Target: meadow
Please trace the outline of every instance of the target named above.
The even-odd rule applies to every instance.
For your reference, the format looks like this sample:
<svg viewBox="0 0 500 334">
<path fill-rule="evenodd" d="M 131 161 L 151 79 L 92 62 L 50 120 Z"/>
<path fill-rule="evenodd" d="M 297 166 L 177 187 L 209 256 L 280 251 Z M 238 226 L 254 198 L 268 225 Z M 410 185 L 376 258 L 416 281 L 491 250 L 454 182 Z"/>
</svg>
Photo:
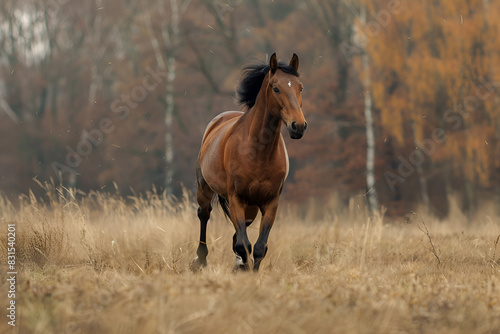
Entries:
<svg viewBox="0 0 500 334">
<path fill-rule="evenodd" d="M 232 272 L 234 257 L 231 248 L 233 230 L 217 207 L 208 226 L 208 267 L 197 273 L 189 271 L 189 263 L 195 256 L 199 227 L 195 205 L 188 193 L 180 200 L 169 200 L 154 192 L 141 196 L 123 198 L 118 194 L 91 193 L 86 194 L 45 185 L 46 196 L 38 198 L 31 194 L 23 197 L 16 206 L 0 196 L 1 309 L 0 329 L 2 333 L 346 333 L 500 333 L 500 223 L 494 209 L 485 208 L 480 214 L 469 220 L 455 205 L 449 218 L 443 221 L 415 212 L 402 219 L 387 219 L 381 214 L 371 215 L 355 200 L 340 214 L 336 203 L 296 207 L 283 201 L 269 241 L 269 251 L 259 272 Z M 16 224 L 16 268 L 18 272 L 16 291 L 16 327 L 9 326 L 5 316 L 7 305 L 7 224 Z M 254 223 L 249 230 L 250 241 L 255 242 L 259 225 Z"/>
</svg>

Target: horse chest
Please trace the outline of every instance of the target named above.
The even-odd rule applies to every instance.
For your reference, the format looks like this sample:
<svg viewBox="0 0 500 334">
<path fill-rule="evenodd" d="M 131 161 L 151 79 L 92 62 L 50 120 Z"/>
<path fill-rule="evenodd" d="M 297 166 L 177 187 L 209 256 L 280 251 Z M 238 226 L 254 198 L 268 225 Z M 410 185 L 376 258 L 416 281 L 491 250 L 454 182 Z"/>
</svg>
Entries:
<svg viewBox="0 0 500 334">
<path fill-rule="evenodd" d="M 265 171 L 250 173 L 250 175 L 240 175 L 235 177 L 234 184 L 235 192 L 246 202 L 252 204 L 258 204 L 272 199 L 279 196 L 281 189 L 285 179 L 286 173 L 285 171 L 278 173 L 275 172 L 271 174 L 265 173 Z"/>
</svg>

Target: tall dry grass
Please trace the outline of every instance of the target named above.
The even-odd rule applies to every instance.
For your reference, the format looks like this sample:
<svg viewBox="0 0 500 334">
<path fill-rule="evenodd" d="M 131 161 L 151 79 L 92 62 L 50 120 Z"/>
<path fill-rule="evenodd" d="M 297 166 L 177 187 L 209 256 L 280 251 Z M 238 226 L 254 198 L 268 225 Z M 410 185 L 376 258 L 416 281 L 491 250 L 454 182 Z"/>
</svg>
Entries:
<svg viewBox="0 0 500 334">
<path fill-rule="evenodd" d="M 69 192 L 45 183 L 46 197 L 42 200 L 31 195 L 23 198 L 17 208 L 0 196 L 1 231 L 0 235 L 1 295 L 6 297 L 6 224 L 14 221 L 17 227 L 16 243 L 18 278 L 16 299 L 18 317 L 15 328 L 10 328 L 4 315 L 0 321 L 2 332 L 25 333 L 500 333 L 500 248 L 497 237 L 500 233 L 499 217 L 483 214 L 471 223 L 455 207 L 449 220 L 440 222 L 424 215 L 410 214 L 407 220 L 385 222 L 382 215 L 370 216 L 354 201 L 345 215 L 336 216 L 336 203 L 318 208 L 311 204 L 304 210 L 282 204 L 270 238 L 269 251 L 259 273 L 232 273 L 233 255 L 231 249 L 233 231 L 216 208 L 208 227 L 209 266 L 196 275 L 189 271 L 189 263 L 195 256 L 199 227 L 194 204 L 187 194 L 179 201 L 166 200 L 155 192 L 125 199 L 117 195 Z M 249 230 L 251 240 L 256 241 L 258 224 Z M 1 297 L 1 306 L 4 311 L 8 301 Z"/>
</svg>

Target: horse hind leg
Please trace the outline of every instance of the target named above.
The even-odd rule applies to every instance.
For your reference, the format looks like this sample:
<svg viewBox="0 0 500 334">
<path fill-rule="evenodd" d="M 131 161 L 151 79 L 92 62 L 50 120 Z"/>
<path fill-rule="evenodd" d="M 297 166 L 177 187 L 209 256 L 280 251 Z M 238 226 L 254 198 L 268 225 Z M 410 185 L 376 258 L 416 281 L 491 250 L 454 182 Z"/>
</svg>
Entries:
<svg viewBox="0 0 500 334">
<path fill-rule="evenodd" d="M 193 271 L 197 271 L 206 266 L 207 262 L 208 249 L 206 241 L 206 234 L 207 224 L 210 217 L 210 213 L 212 209 L 211 203 L 214 193 L 210 188 L 203 178 L 199 175 L 197 194 L 197 201 L 199 205 L 198 212 L 198 217 L 200 221 L 200 236 L 199 245 L 197 251 L 197 257 L 191 263 L 191 268 Z"/>
</svg>

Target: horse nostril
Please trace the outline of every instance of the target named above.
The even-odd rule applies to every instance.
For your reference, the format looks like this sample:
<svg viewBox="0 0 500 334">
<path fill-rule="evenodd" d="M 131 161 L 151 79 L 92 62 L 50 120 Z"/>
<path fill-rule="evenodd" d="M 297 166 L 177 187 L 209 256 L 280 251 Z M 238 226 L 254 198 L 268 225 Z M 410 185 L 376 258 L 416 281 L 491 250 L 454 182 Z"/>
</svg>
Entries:
<svg viewBox="0 0 500 334">
<path fill-rule="evenodd" d="M 291 124 L 291 128 L 293 131 L 297 131 L 297 127 L 296 122 L 292 122 Z"/>
<path fill-rule="evenodd" d="M 304 124 L 304 132 L 306 130 L 308 125 L 306 121 Z"/>
</svg>

